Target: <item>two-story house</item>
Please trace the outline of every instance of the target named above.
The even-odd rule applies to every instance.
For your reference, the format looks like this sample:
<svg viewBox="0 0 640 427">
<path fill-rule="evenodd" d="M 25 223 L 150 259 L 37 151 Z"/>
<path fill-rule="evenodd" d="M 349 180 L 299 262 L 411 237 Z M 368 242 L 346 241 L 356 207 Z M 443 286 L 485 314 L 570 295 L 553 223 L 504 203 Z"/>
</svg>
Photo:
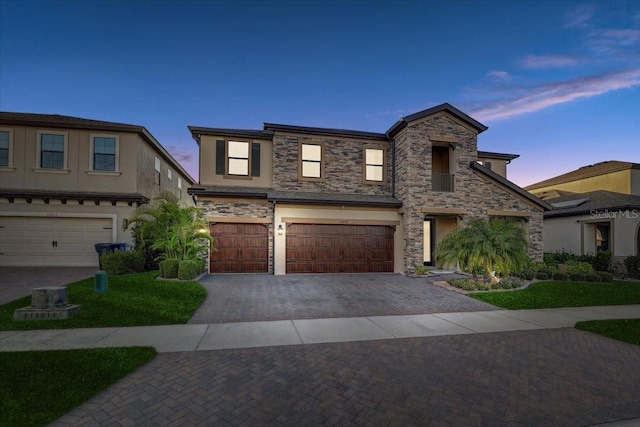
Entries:
<svg viewBox="0 0 640 427">
<path fill-rule="evenodd" d="M 132 243 L 130 231 L 124 228 L 137 206 L 148 202 L 162 191 L 169 191 L 179 196 L 183 203 L 193 205 L 193 199 L 186 190 L 196 182 L 143 126 L 108 122 L 58 115 L 0 112 L 0 266 L 99 266 L 94 244 L 102 242 L 117 242 Z"/>
<path fill-rule="evenodd" d="M 308 127 L 266 123 L 261 131 L 188 126 L 200 149 L 200 184 L 190 188 L 211 227 L 211 234 L 217 239 L 218 251 L 211 254 L 210 272 L 330 273 L 335 272 L 411 272 L 417 266 L 434 264 L 436 245 L 445 235 L 471 218 L 501 216 L 517 218 L 526 230 L 532 256 L 539 260 L 542 255 L 542 214 L 549 206 L 506 179 L 506 164 L 518 156 L 477 151 L 477 136 L 487 127 L 447 103 L 402 118 L 385 133 Z"/>
</svg>

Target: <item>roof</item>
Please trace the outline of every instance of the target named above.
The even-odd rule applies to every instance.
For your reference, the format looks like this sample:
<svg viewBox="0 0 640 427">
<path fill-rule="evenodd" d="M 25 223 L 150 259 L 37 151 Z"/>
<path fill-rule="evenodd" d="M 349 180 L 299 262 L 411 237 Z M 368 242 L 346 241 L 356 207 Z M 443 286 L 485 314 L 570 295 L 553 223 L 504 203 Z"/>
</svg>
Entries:
<svg viewBox="0 0 640 427">
<path fill-rule="evenodd" d="M 498 183 L 533 203 L 541 207 L 545 210 L 550 210 L 552 205 L 538 198 L 510 181 L 506 179 L 489 169 L 475 162 L 470 162 L 470 168 L 482 174 L 486 177 Z"/>
<path fill-rule="evenodd" d="M 194 126 L 187 126 L 193 137 L 199 145 L 200 143 L 200 135 L 224 136 L 251 139 L 272 139 L 273 135 L 273 131 L 241 129 L 221 128 L 214 128 Z"/>
<path fill-rule="evenodd" d="M 408 125 L 409 123 L 440 112 L 447 112 L 475 129 L 480 133 L 488 129 L 488 127 L 477 121 L 448 103 L 444 103 L 421 111 L 402 118 L 395 123 L 386 133 L 389 138 L 393 138 L 396 134 Z"/>
<path fill-rule="evenodd" d="M 332 136 L 345 137 L 350 137 L 388 141 L 387 135 L 383 133 L 379 133 L 353 130 L 328 128 L 312 127 L 268 123 L 264 123 L 264 129 L 267 130 L 285 132 Z"/>
<path fill-rule="evenodd" d="M 498 153 L 494 152 L 482 151 L 478 151 L 477 154 L 478 158 L 484 157 L 489 158 L 505 160 L 511 161 L 521 156 L 517 154 Z"/>
<path fill-rule="evenodd" d="M 36 190 L 14 189 L 0 189 L 0 197 L 9 199 L 18 198 L 27 199 L 64 200 L 77 200 L 82 201 L 86 200 L 93 201 L 110 201 L 113 203 L 120 201 L 135 203 L 140 204 L 149 202 L 150 199 L 138 193 L 124 193 L 102 192 L 81 192 L 71 191 L 49 190 Z"/>
<path fill-rule="evenodd" d="M 266 199 L 273 202 L 320 205 L 360 206 L 365 207 L 385 207 L 398 208 L 402 206 L 402 202 L 395 198 L 390 196 L 382 196 L 362 194 L 323 193 L 315 192 L 281 191 L 276 191 L 271 188 L 230 187 L 210 186 L 208 187 L 196 186 L 188 189 L 189 194 L 198 196 L 223 197 L 232 197 L 255 198 Z"/>
<path fill-rule="evenodd" d="M 139 134 L 145 140 L 192 185 L 197 182 L 169 153 L 144 126 L 114 122 L 109 122 L 55 114 L 20 113 L 18 112 L 0 112 L 0 124 L 7 125 L 42 127 L 69 129 L 76 129 L 106 131 L 119 132 L 130 132 Z"/>
<path fill-rule="evenodd" d="M 596 211 L 629 210 L 640 209 L 640 195 L 631 195 L 603 190 L 598 190 L 585 193 L 577 193 L 555 198 L 549 201 L 554 209 L 544 213 L 544 218 L 548 218 L 579 215 Z M 560 207 L 553 207 L 553 205 L 557 205 Z"/>
<path fill-rule="evenodd" d="M 526 190 L 533 190 L 544 187 L 566 183 L 592 177 L 629 169 L 640 169 L 640 164 L 620 161 L 610 160 L 581 167 L 578 169 L 525 187 Z"/>
</svg>

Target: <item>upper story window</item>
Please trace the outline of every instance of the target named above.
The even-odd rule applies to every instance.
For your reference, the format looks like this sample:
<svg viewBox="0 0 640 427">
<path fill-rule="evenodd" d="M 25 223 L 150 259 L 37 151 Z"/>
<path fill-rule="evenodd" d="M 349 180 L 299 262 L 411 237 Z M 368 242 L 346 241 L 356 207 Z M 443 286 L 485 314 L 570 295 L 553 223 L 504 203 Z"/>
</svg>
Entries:
<svg viewBox="0 0 640 427">
<path fill-rule="evenodd" d="M 169 169 L 167 171 L 167 176 L 169 180 L 172 180 L 172 171 L 173 170 Z"/>
<path fill-rule="evenodd" d="M 245 141 L 221 140 L 216 140 L 216 174 L 232 178 L 248 178 L 260 176 L 260 153 L 261 147 L 259 143 Z"/>
<path fill-rule="evenodd" d="M 324 179 L 324 168 L 323 155 L 324 147 L 320 144 L 301 143 L 299 153 L 299 170 L 300 178 L 305 179 Z"/>
<path fill-rule="evenodd" d="M 492 169 L 492 165 L 490 161 L 480 161 L 481 160 L 477 161 L 477 163 L 491 170 Z"/>
<path fill-rule="evenodd" d="M 372 148 L 364 147 L 364 165 L 365 169 L 364 174 L 366 182 L 377 183 L 382 183 L 385 179 L 385 159 L 386 157 L 384 148 Z"/>
<path fill-rule="evenodd" d="M 434 145 L 432 148 L 432 168 L 431 172 L 432 178 L 432 190 L 442 192 L 455 192 L 455 177 L 450 168 L 450 162 L 451 158 L 450 154 L 451 146 L 442 146 Z"/>
<path fill-rule="evenodd" d="M 12 142 L 11 133 L 9 130 L 0 130 L 0 167 L 10 167 L 12 162 L 11 161 Z"/>
<path fill-rule="evenodd" d="M 38 167 L 44 169 L 66 169 L 66 134 L 62 133 L 57 133 L 39 132 L 39 148 L 38 153 L 39 157 L 38 162 Z"/>
<path fill-rule="evenodd" d="M 179 176 L 177 182 L 177 183 L 179 191 L 179 197 L 182 198 L 182 180 Z"/>
<path fill-rule="evenodd" d="M 97 171 L 117 171 L 117 159 L 118 141 L 116 137 L 110 136 L 92 136 L 92 170 Z"/>
<path fill-rule="evenodd" d="M 160 185 L 160 178 L 161 174 L 160 169 L 161 171 L 161 163 L 159 158 L 155 157 L 154 166 L 154 182 L 155 184 Z"/>
</svg>

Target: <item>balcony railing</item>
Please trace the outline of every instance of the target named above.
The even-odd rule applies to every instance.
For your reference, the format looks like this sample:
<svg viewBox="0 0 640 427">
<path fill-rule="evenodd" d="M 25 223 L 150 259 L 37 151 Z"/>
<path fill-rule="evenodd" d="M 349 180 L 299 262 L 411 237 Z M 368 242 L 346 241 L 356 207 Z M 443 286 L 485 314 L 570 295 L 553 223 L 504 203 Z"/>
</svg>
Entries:
<svg viewBox="0 0 640 427">
<path fill-rule="evenodd" d="M 442 192 L 454 192 L 454 182 L 455 182 L 453 174 L 437 173 L 432 173 L 432 190 Z"/>
</svg>

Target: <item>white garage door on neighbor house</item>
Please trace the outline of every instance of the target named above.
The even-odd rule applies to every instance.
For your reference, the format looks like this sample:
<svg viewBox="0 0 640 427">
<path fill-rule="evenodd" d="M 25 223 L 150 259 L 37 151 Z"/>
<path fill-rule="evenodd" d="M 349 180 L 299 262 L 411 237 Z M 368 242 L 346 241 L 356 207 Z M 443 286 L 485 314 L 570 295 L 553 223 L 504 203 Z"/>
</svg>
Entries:
<svg viewBox="0 0 640 427">
<path fill-rule="evenodd" d="M 113 220 L 109 218 L 28 216 L 0 216 L 0 266 L 70 266 L 85 267 L 98 266 L 98 257 L 94 246 L 97 242 L 113 242 Z"/>
</svg>

